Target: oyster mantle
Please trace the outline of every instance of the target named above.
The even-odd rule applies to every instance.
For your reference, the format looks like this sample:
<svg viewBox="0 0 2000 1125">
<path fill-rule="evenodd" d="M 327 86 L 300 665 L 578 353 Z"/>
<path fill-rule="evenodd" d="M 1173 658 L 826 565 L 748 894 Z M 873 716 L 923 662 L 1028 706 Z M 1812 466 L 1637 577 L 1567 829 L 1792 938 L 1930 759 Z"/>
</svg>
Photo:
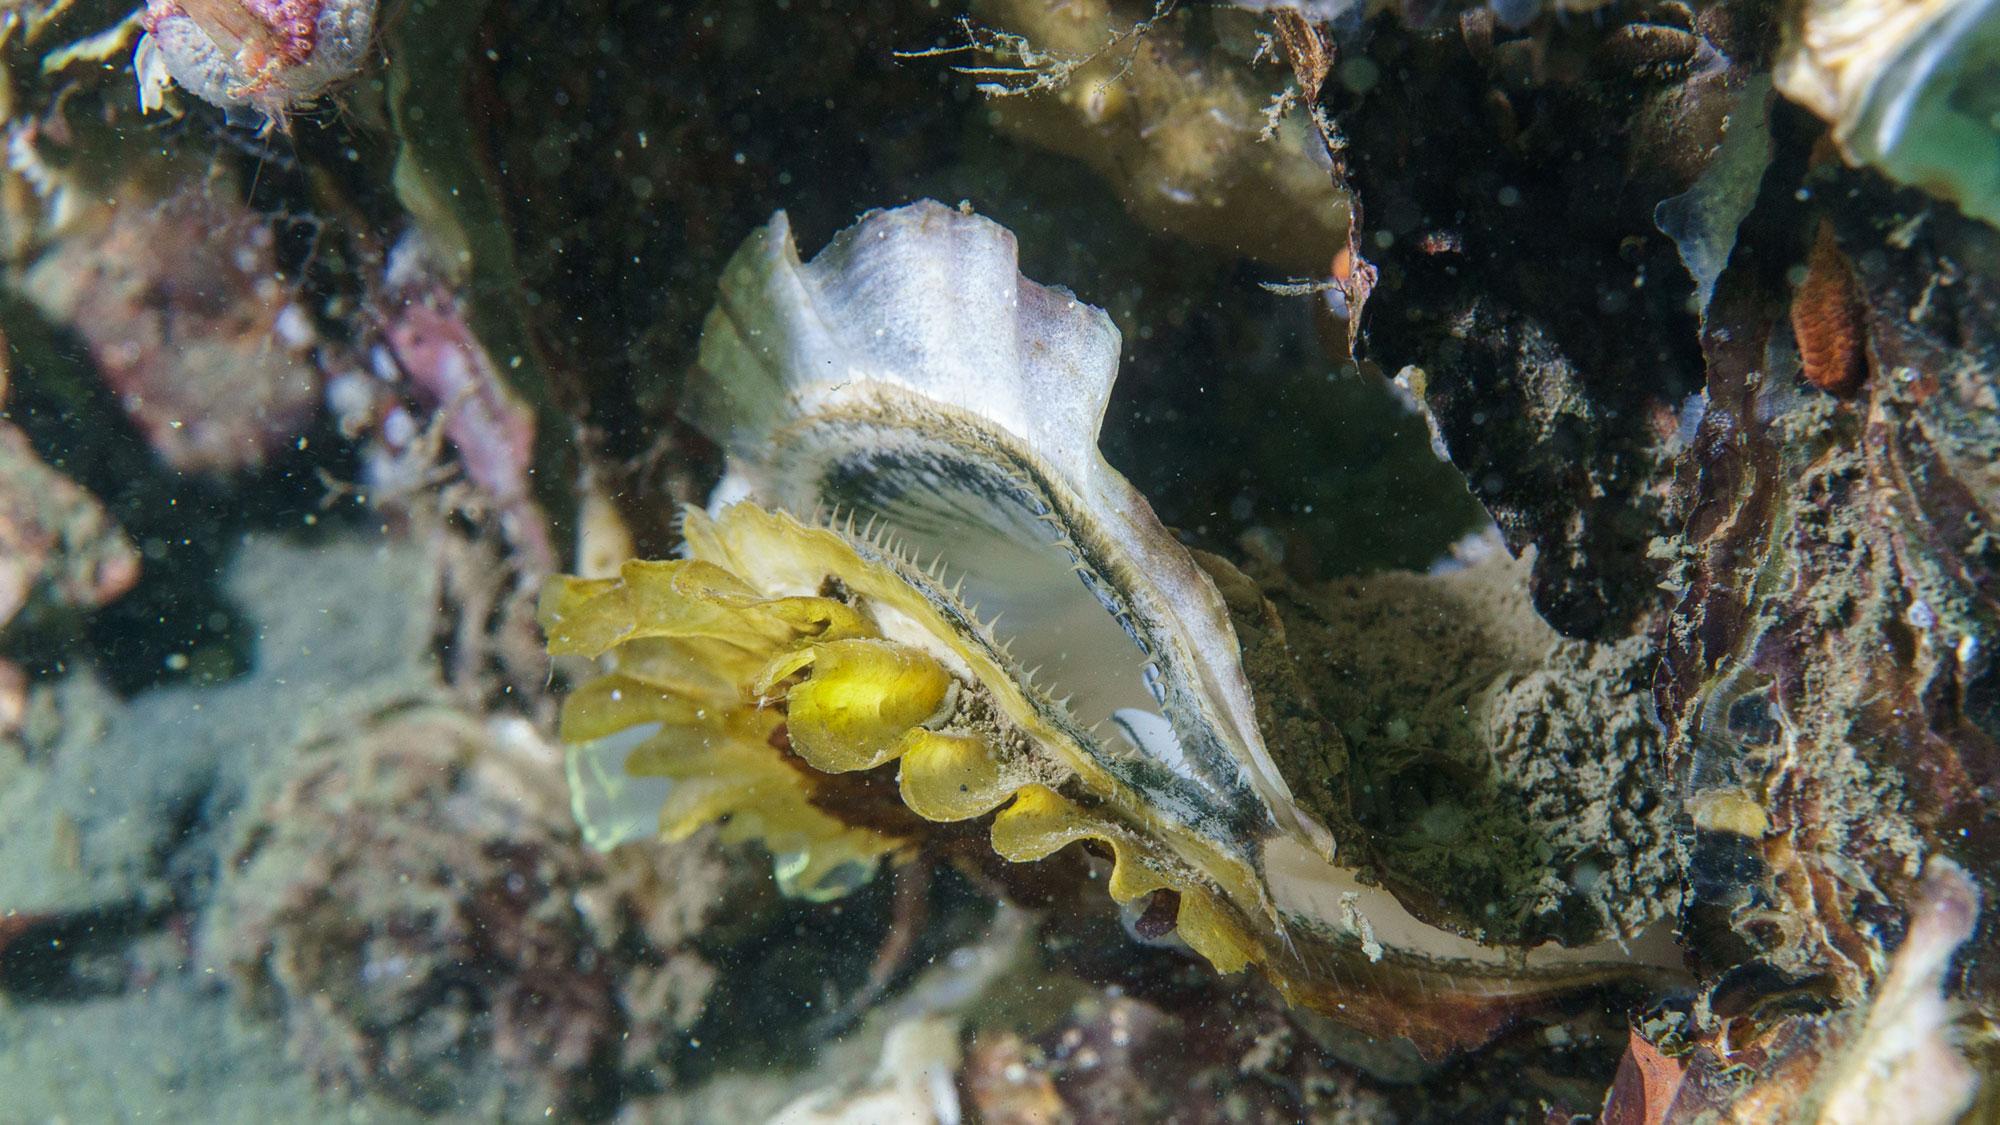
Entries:
<svg viewBox="0 0 2000 1125">
<path fill-rule="evenodd" d="M 609 656 L 610 672 L 576 690 L 563 709 L 581 817 L 601 842 L 634 832 L 652 807 L 669 837 L 726 816 L 730 834 L 762 837 L 779 856 L 779 879 L 791 893 L 834 896 L 913 845 L 924 823 L 989 817 L 994 851 L 1011 862 L 1038 859 L 1085 839 L 1114 858 L 1107 889 L 1120 904 L 1171 906 L 1179 937 L 1226 973 L 1254 964 L 1295 1001 L 1377 1033 L 1406 1035 L 1430 1053 L 1484 1041 L 1530 996 L 1674 961 L 1672 949 L 1614 942 L 1580 949 L 1490 947 L 1430 925 L 1340 865 L 1335 835 L 1297 802 L 1259 727 L 1228 611 L 1214 583 L 1095 446 L 1119 356 L 1120 336 L 1103 311 L 1018 275 L 1013 236 L 993 222 L 928 201 L 866 216 L 808 264 L 799 259 L 782 212 L 731 259 L 706 329 L 688 416 L 728 453 L 728 470 L 707 511 L 687 513 L 685 561 L 628 563 L 615 580 L 560 579 L 544 593 L 543 620 L 553 652 Z M 891 770 L 910 824 L 841 816 L 841 776 Z"/>
</svg>

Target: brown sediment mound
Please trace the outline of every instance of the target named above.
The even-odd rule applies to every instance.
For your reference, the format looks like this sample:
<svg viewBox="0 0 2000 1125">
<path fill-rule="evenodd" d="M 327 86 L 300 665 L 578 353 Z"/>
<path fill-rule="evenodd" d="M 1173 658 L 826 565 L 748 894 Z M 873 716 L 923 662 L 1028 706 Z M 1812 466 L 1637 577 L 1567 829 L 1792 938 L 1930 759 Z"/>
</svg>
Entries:
<svg viewBox="0 0 2000 1125">
<path fill-rule="evenodd" d="M 367 1088 L 423 1110 L 473 1101 L 505 1108 L 558 1106 L 576 1114 L 613 1101 L 634 1070 L 657 1065 L 664 1038 L 699 1017 L 716 970 L 684 944 L 705 924 L 722 878 L 719 862 L 700 840 L 670 849 L 625 849 L 604 857 L 583 849 L 569 825 L 557 757 L 523 725 L 503 718 L 484 722 L 448 707 L 417 703 L 395 706 L 299 747 L 281 787 L 242 831 L 201 937 L 202 954 L 223 970 L 249 1008 L 284 1024 L 291 1052 L 327 1084 Z"/>
<path fill-rule="evenodd" d="M 1284 623 L 1282 650 L 1245 643 L 1255 682 L 1269 684 L 1274 661 L 1283 660 L 1318 714 L 1339 728 L 1342 762 L 1319 749 L 1311 768 L 1289 772 L 1296 788 L 1318 782 L 1322 794 L 1345 793 L 1378 878 L 1417 908 L 1452 926 L 1496 941 L 1582 940 L 1608 929 L 1628 934 L 1674 911 L 1679 901 L 1667 853 L 1670 811 L 1661 775 L 1658 733 L 1648 717 L 1653 648 L 1643 635 L 1608 644 L 1565 640 L 1540 619 L 1529 600 L 1526 565 L 1494 549 L 1468 565 L 1431 574 L 1395 572 L 1336 580 L 1314 591 L 1267 588 Z"/>
</svg>

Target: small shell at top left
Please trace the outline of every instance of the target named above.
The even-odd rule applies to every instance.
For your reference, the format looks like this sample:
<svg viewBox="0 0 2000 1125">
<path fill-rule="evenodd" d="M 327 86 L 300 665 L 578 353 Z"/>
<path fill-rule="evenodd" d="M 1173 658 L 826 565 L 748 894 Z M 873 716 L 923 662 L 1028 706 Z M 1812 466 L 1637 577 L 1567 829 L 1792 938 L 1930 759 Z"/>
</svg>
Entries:
<svg viewBox="0 0 2000 1125">
<path fill-rule="evenodd" d="M 291 110 L 312 102 L 359 68 L 373 32 L 376 0 L 149 0 L 142 20 L 146 31 L 135 54 L 142 110 L 162 108 L 167 87 L 175 82 L 204 101 L 225 108 L 247 107 L 282 125 Z"/>
</svg>

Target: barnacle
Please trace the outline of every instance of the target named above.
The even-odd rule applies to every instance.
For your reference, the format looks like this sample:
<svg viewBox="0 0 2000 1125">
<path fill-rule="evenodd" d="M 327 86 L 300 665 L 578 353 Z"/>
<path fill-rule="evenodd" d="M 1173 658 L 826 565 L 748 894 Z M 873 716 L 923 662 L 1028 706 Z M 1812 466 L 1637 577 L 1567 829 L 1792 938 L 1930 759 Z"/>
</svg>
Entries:
<svg viewBox="0 0 2000 1125">
<path fill-rule="evenodd" d="M 1110 860 L 1108 892 L 1127 906 L 1170 905 L 1178 937 L 1224 972 L 1255 965 L 1294 1000 L 1435 1052 L 1489 1038 L 1529 996 L 1643 967 L 1648 957 L 1611 941 L 1581 949 L 1492 947 L 1426 923 L 1384 889 L 1358 880 L 1331 827 L 1339 819 L 1293 795 L 1326 780 L 1266 741 L 1226 604 L 1212 579 L 1094 447 L 1120 344 L 1103 312 L 1017 275 L 1012 235 L 986 220 L 926 202 L 867 216 L 809 264 L 800 263 L 782 214 L 738 251 L 706 328 L 690 414 L 730 455 L 709 512 L 686 512 L 684 560 L 627 562 L 615 579 L 558 579 L 545 590 L 541 616 L 553 653 L 607 657 L 607 671 L 570 695 L 562 718 L 581 819 L 601 844 L 637 834 L 653 807 L 669 838 L 712 820 L 770 845 L 786 890 L 835 896 L 916 843 L 931 822 L 979 821 L 1002 859 L 1031 862 L 1081 840 Z"/>
<path fill-rule="evenodd" d="M 146 32 L 135 53 L 143 109 L 159 108 L 168 79 L 208 102 L 223 107 L 248 106 L 281 123 L 290 108 L 310 102 L 359 67 L 373 29 L 375 0 L 150 0 L 143 18 Z"/>
</svg>

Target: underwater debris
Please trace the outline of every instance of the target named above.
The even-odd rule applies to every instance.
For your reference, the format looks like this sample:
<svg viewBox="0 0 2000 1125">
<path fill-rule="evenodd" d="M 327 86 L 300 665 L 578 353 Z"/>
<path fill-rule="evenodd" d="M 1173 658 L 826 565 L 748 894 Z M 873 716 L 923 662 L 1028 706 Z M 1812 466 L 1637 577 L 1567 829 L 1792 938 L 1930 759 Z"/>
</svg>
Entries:
<svg viewBox="0 0 2000 1125">
<path fill-rule="evenodd" d="M 1052 5 L 1038 0 L 980 0 L 976 12 L 1008 33 L 973 47 L 995 57 L 969 70 L 987 81 L 989 114 L 999 129 L 1045 149 L 1083 160 L 1113 187 L 1129 211 L 1150 227 L 1300 274 L 1324 277 L 1346 236 L 1347 202 L 1330 175 L 1325 146 L 1309 113 L 1266 114 L 1283 83 L 1251 71 L 1248 47 L 1254 42 L 1246 22 L 1236 41 L 1247 49 L 1233 56 L 1225 43 L 1199 48 L 1190 42 L 1182 15 L 1158 12 L 1148 21 L 1107 0 Z M 1031 64 L 1049 57 L 1070 61 L 1059 81 L 1021 85 L 1007 79 L 1038 74 Z"/>
<path fill-rule="evenodd" d="M 140 577 L 140 554 L 95 497 L 43 461 L 30 446 L 25 435 L 11 422 L 0 421 L 0 628 L 13 620 L 36 594 L 46 596 L 52 604 L 86 610 L 106 605 L 128 591 Z"/>
<path fill-rule="evenodd" d="M 565 700 L 562 723 L 587 823 L 607 842 L 658 826 L 669 839 L 726 816 L 728 834 L 766 838 L 793 893 L 839 895 L 919 839 L 928 822 L 980 822 L 1003 858 L 1022 863 L 1088 839 L 1114 856 L 1107 889 L 1122 904 L 1173 891 L 1172 932 L 1226 973 L 1254 963 L 1296 1001 L 1435 1052 L 1486 1040 L 1537 996 L 1589 981 L 1650 971 L 1615 942 L 1574 950 L 1488 946 L 1422 922 L 1392 896 L 1329 861 L 1343 844 L 1290 788 L 1310 779 L 1260 732 L 1226 609 L 1212 582 L 1095 450 L 1095 431 L 1116 365 L 1117 335 L 1099 310 L 1017 276 L 1012 236 L 988 221 L 927 202 L 867 216 L 807 266 L 799 261 L 782 214 L 733 259 L 706 336 L 693 416 L 731 455 L 710 514 L 685 514 L 688 560 L 626 563 L 616 580 L 556 579 L 540 612 L 552 653 L 610 657 L 609 673 L 581 685 Z"/>
<path fill-rule="evenodd" d="M 1927 866 L 1904 943 L 1895 953 L 1879 991 L 1857 1008 L 1827 1012 L 1750 1011 L 1715 1019 L 1713 1027 L 1698 1030 L 1685 1018 L 1656 1021 L 1662 1043 L 1655 1044 L 1636 1030 L 1600 1119 L 1608 1125 L 1754 1125 L 1779 1120 L 1816 1125 L 1848 1125 L 1892 1121 L 1916 1125 L 1950 1125 L 1971 1107 L 1981 1080 L 1959 1046 L 1958 1013 L 1948 999 L 1947 977 L 1953 961 L 1977 928 L 1982 896 L 1978 885 L 1952 861 L 1937 858 Z"/>
<path fill-rule="evenodd" d="M 199 940 L 202 958 L 225 973 L 247 1009 L 283 1023 L 292 1053 L 325 1083 L 371 1089 L 401 1103 L 432 1110 L 481 1099 L 496 1088 L 524 1120 L 554 1106 L 573 1117 L 614 1098 L 624 1077 L 658 1068 L 660 1042 L 698 1017 L 715 972 L 694 951 L 677 947 L 707 913 L 716 878 L 698 844 L 681 850 L 680 887 L 617 869 L 635 857 L 599 857 L 576 846 L 562 797 L 556 752 L 517 720 L 487 719 L 412 699 L 293 748 L 282 782 L 242 826 Z"/>
<path fill-rule="evenodd" d="M 134 59 L 143 110 L 161 109 L 169 80 L 219 108 L 249 107 L 282 128 L 292 111 L 312 102 L 358 69 L 372 38 L 376 0 L 148 0 L 142 22 L 146 32 L 136 48 Z"/>
<path fill-rule="evenodd" d="M 306 426 L 319 403 L 318 332 L 300 301 L 297 283 L 279 271 L 271 222 L 242 203 L 230 178 L 195 167 L 168 167 L 162 192 L 147 177 L 128 182 L 62 233 L 26 273 L 20 288 L 46 315 L 79 334 L 122 409 L 166 464 L 176 469 L 225 473 L 261 466 Z"/>
</svg>

